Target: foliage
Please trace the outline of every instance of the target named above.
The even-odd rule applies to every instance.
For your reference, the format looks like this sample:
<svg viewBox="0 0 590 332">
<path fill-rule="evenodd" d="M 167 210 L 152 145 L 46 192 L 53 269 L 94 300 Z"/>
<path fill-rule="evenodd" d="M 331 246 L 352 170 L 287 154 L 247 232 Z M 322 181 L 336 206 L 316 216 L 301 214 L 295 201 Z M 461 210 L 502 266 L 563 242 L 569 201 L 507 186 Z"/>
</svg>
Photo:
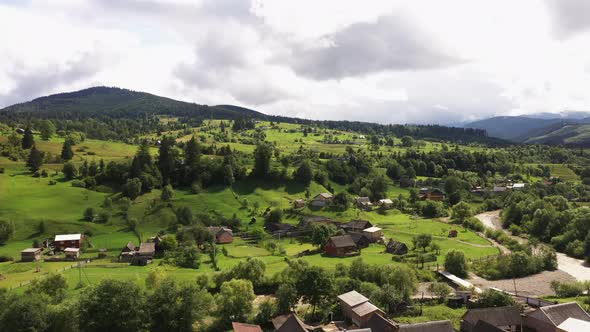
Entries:
<svg viewBox="0 0 590 332">
<path fill-rule="evenodd" d="M 7 241 L 11 239 L 14 234 L 15 230 L 15 227 L 13 222 L 8 220 L 2 219 L 0 219 L 0 245 L 4 245 Z"/>
<path fill-rule="evenodd" d="M 239 321 L 243 320 L 251 313 L 253 308 L 252 303 L 255 298 L 252 284 L 249 280 L 233 279 L 223 283 L 220 288 L 220 292 L 215 297 L 218 309 L 218 314 L 221 319 L 229 322 L 234 321 Z"/>
<path fill-rule="evenodd" d="M 445 257 L 444 266 L 445 270 L 459 277 L 463 278 L 467 276 L 468 272 L 468 267 L 465 255 L 462 251 L 453 249 L 448 251 Z"/>
<path fill-rule="evenodd" d="M 502 292 L 499 292 L 492 289 L 487 289 L 477 297 L 479 297 L 478 303 L 484 307 L 498 307 L 515 305 L 514 299 L 509 295 Z"/>
</svg>

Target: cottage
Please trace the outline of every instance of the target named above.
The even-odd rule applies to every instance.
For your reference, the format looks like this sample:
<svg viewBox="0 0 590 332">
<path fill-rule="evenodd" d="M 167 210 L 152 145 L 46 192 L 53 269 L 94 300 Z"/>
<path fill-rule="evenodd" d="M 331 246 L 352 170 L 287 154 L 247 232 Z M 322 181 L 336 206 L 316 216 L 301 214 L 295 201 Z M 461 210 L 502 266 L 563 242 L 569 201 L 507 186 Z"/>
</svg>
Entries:
<svg viewBox="0 0 590 332">
<path fill-rule="evenodd" d="M 305 207 L 306 201 L 302 199 L 296 199 L 293 204 L 294 208 L 297 209 Z"/>
<path fill-rule="evenodd" d="M 365 229 L 369 228 L 373 226 L 369 221 L 365 220 L 351 220 L 351 221 L 347 223 L 342 225 L 341 228 L 348 232 L 350 231 L 354 232 L 355 231 L 361 231 Z"/>
<path fill-rule="evenodd" d="M 349 232 L 348 234 L 350 235 L 353 240 L 355 244 L 359 249 L 368 247 L 371 242 L 368 237 L 364 234 L 355 232 Z"/>
<path fill-rule="evenodd" d="M 119 256 L 119 261 L 126 262 L 132 262 L 134 256 L 135 256 L 136 252 L 138 249 L 134 244 L 133 242 L 129 241 L 126 246 L 123 247 Z"/>
<path fill-rule="evenodd" d="M 398 327 L 396 323 L 388 319 L 381 315 L 372 315 L 371 316 L 366 325 L 366 327 L 372 331 L 387 332 L 398 332 Z"/>
<path fill-rule="evenodd" d="M 378 201 L 379 207 L 382 209 L 391 209 L 393 206 L 393 201 L 390 199 L 382 199 Z"/>
<path fill-rule="evenodd" d="M 579 332 L 590 331 L 590 322 L 573 318 L 569 318 L 559 325 L 556 331 L 561 332 Z"/>
<path fill-rule="evenodd" d="M 325 192 L 327 193 L 321 193 L 315 196 L 312 201 L 310 205 L 317 207 L 323 207 L 330 204 L 331 203 L 333 199 L 333 195 L 331 193 Z"/>
<path fill-rule="evenodd" d="M 521 190 L 525 188 L 526 184 L 524 183 L 514 183 L 512 186 L 512 190 Z"/>
<path fill-rule="evenodd" d="M 25 262 L 29 262 L 38 261 L 41 259 L 42 255 L 42 248 L 28 248 L 21 251 L 21 261 Z"/>
<path fill-rule="evenodd" d="M 464 315 L 461 322 L 461 332 L 475 332 L 479 331 L 475 327 L 480 320 L 488 323 L 505 331 L 515 331 L 519 330 L 523 323 L 520 313 L 519 308 L 515 306 L 506 306 L 500 307 L 475 309 L 471 309 L 466 313 Z"/>
<path fill-rule="evenodd" d="M 445 198 L 445 196 L 441 189 L 435 188 L 430 189 L 428 188 L 421 188 L 420 192 L 419 193 L 419 198 L 422 200 L 443 201 Z"/>
<path fill-rule="evenodd" d="M 401 242 L 396 241 L 392 239 L 390 239 L 386 246 L 386 252 L 396 255 L 403 255 L 407 254 L 408 250 L 408 248 L 406 244 Z"/>
<path fill-rule="evenodd" d="M 266 231 L 272 234 L 286 234 L 294 230 L 295 229 L 293 225 L 283 223 L 279 223 L 269 222 L 270 223 L 266 223 L 264 227 Z"/>
<path fill-rule="evenodd" d="M 405 324 L 399 325 L 399 332 L 453 332 L 455 331 L 452 324 L 449 320 L 443 320 L 441 321 L 433 321 L 421 323 L 409 324 Z"/>
<path fill-rule="evenodd" d="M 565 322 L 569 318 L 573 318 L 581 321 L 590 322 L 590 315 L 576 302 L 564 303 L 542 307 L 534 311 L 527 314 L 525 319 L 528 327 L 534 328 L 539 332 L 551 332 L 556 331 L 556 327 Z"/>
<path fill-rule="evenodd" d="M 335 236 L 331 237 L 328 241 L 324 248 L 324 250 L 327 255 L 340 257 L 349 256 L 353 256 L 359 254 L 358 249 L 355 243 L 350 235 L 346 234 L 347 235 Z"/>
<path fill-rule="evenodd" d="M 373 206 L 372 202 L 370 201 L 369 197 L 357 197 L 355 200 L 355 202 L 358 208 L 359 208 L 366 211 L 371 211 Z"/>
<path fill-rule="evenodd" d="M 350 319 L 356 325 L 360 327 L 365 327 L 373 314 L 384 315 L 384 312 L 374 305 L 363 295 L 353 290 L 353 291 L 340 295 L 337 297 L 341 307 L 343 315 Z"/>
<path fill-rule="evenodd" d="M 375 226 L 364 229 L 363 232 L 371 242 L 375 242 L 381 239 L 383 235 L 383 230 L 378 227 Z"/>
<path fill-rule="evenodd" d="M 236 332 L 263 332 L 263 331 L 259 325 L 255 325 L 242 323 L 236 322 L 232 322 L 233 331 Z"/>
<path fill-rule="evenodd" d="M 54 245 L 56 251 L 63 251 L 67 248 L 80 248 L 84 238 L 83 234 L 65 234 L 63 235 L 56 235 L 54 239 L 53 245 Z"/>
<path fill-rule="evenodd" d="M 154 257 L 155 253 L 155 243 L 151 242 L 147 242 L 145 243 L 141 243 L 139 249 L 135 253 L 132 259 L 132 264 L 137 265 L 143 266 L 151 263 Z"/>
<path fill-rule="evenodd" d="M 224 227 L 211 226 L 207 228 L 209 231 L 215 238 L 216 243 L 220 244 L 224 244 L 233 242 L 233 232 L 231 229 Z"/>
<path fill-rule="evenodd" d="M 65 254 L 65 258 L 69 260 L 77 260 L 80 256 L 80 249 L 78 248 L 66 248 L 63 250 Z"/>
<path fill-rule="evenodd" d="M 283 315 L 279 316 L 272 319 L 273 326 L 277 332 L 305 332 L 314 331 L 314 327 L 309 326 L 301 321 L 298 316 L 293 313 L 289 313 L 291 314 Z"/>
<path fill-rule="evenodd" d="M 505 186 L 494 186 L 492 190 L 495 193 L 502 193 L 507 191 L 507 187 Z"/>
</svg>

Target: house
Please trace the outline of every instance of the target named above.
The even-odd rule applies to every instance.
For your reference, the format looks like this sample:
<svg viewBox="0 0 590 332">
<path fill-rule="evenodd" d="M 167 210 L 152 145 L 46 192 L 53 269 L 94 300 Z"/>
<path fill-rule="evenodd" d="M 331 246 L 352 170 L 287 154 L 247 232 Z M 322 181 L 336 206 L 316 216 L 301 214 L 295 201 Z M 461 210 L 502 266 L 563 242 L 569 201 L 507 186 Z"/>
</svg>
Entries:
<svg viewBox="0 0 590 332">
<path fill-rule="evenodd" d="M 155 253 L 155 243 L 151 242 L 144 242 L 146 243 L 141 243 L 139 249 L 135 253 L 132 259 L 132 264 L 137 265 L 143 266 L 151 263 L 154 257 Z"/>
<path fill-rule="evenodd" d="M 441 321 L 433 321 L 421 323 L 409 324 L 405 324 L 399 325 L 399 332 L 453 332 L 455 331 L 452 324 L 449 320 L 443 320 Z"/>
<path fill-rule="evenodd" d="M 67 248 L 80 248 L 84 238 L 83 234 L 66 234 L 62 235 L 56 235 L 54 239 L 53 245 L 56 251 L 63 251 Z"/>
<path fill-rule="evenodd" d="M 512 190 L 521 190 L 525 188 L 526 184 L 524 183 L 514 183 L 512 186 Z"/>
<path fill-rule="evenodd" d="M 366 324 L 366 328 L 370 329 L 371 331 L 388 332 L 398 332 L 398 325 L 394 322 L 388 319 L 381 315 L 372 315 L 369 319 Z"/>
<path fill-rule="evenodd" d="M 371 242 L 375 242 L 382 238 L 383 236 L 383 231 L 380 227 L 372 226 L 374 227 L 370 227 L 363 230 L 363 234 L 368 237 Z"/>
<path fill-rule="evenodd" d="M 349 232 L 348 234 L 350 235 L 353 240 L 355 244 L 359 249 L 368 247 L 371 242 L 369 239 L 365 234 L 354 232 Z"/>
<path fill-rule="evenodd" d="M 321 193 L 315 196 L 312 201 L 310 205 L 317 207 L 323 207 L 330 204 L 331 203 L 333 199 L 333 195 L 331 193 L 325 192 L 327 193 Z"/>
<path fill-rule="evenodd" d="M 233 331 L 236 332 L 263 332 L 263 331 L 259 325 L 255 325 L 242 323 L 236 322 L 232 322 Z"/>
<path fill-rule="evenodd" d="M 296 209 L 305 207 L 306 202 L 304 201 L 306 200 L 300 199 L 296 199 L 293 204 L 293 207 L 296 208 Z"/>
<path fill-rule="evenodd" d="M 502 193 L 506 191 L 507 191 L 507 187 L 505 186 L 494 186 L 492 190 L 495 193 Z"/>
<path fill-rule="evenodd" d="M 378 202 L 380 208 L 385 209 L 391 209 L 393 206 L 393 201 L 390 199 L 380 199 Z"/>
<path fill-rule="evenodd" d="M 342 225 L 341 228 L 348 232 L 351 231 L 361 231 L 367 228 L 369 228 L 373 226 L 369 221 L 365 220 L 351 220 L 351 221 L 347 223 Z"/>
<path fill-rule="evenodd" d="M 291 314 L 283 315 L 279 316 L 272 319 L 273 326 L 277 332 L 307 332 L 314 331 L 315 328 L 308 325 L 304 323 L 300 320 L 298 316 L 293 313 L 289 313 Z"/>
<path fill-rule="evenodd" d="M 567 318 L 563 323 L 559 324 L 556 331 L 561 332 L 579 332 L 590 331 L 590 322 L 573 318 Z"/>
<path fill-rule="evenodd" d="M 21 261 L 25 262 L 29 262 L 38 261 L 41 259 L 42 255 L 42 248 L 28 248 L 21 251 Z"/>
<path fill-rule="evenodd" d="M 290 224 L 269 222 L 264 225 L 265 230 L 270 233 L 275 234 L 285 234 L 294 230 L 296 228 Z"/>
<path fill-rule="evenodd" d="M 390 239 L 386 246 L 386 252 L 396 255 L 403 255 L 407 254 L 408 250 L 408 248 L 406 244 L 401 242 L 396 241 L 392 239 Z"/>
<path fill-rule="evenodd" d="M 357 255 L 359 253 L 356 245 L 352 238 L 350 234 L 344 235 L 331 237 L 328 241 L 324 248 L 324 250 L 327 255 L 340 257 Z"/>
<path fill-rule="evenodd" d="M 365 327 L 373 314 L 384 315 L 384 312 L 374 305 L 363 295 L 353 290 L 350 292 L 342 294 L 337 297 L 340 304 L 343 315 L 351 320 L 356 325 L 360 327 Z"/>
<path fill-rule="evenodd" d="M 106 258 L 108 254 L 108 250 L 105 248 L 101 248 L 99 249 L 98 258 Z"/>
<path fill-rule="evenodd" d="M 581 321 L 590 322 L 590 315 L 576 302 L 565 303 L 545 306 L 527 314 L 525 318 L 527 326 L 535 329 L 539 332 L 554 332 L 558 326 L 563 323 L 569 318 L 577 319 Z"/>
<path fill-rule="evenodd" d="M 63 250 L 65 254 L 65 258 L 69 260 L 77 260 L 80 256 L 80 248 L 66 248 Z"/>
<path fill-rule="evenodd" d="M 123 248 L 119 256 L 119 261 L 124 262 L 132 262 L 133 259 L 138 249 L 134 244 L 133 242 L 129 241 Z"/>
<path fill-rule="evenodd" d="M 373 206 L 373 205 L 370 200 L 369 197 L 357 197 L 356 199 L 355 197 L 355 202 L 358 208 L 359 208 L 366 211 L 371 211 Z"/>
<path fill-rule="evenodd" d="M 523 323 L 520 313 L 519 308 L 515 306 L 505 306 L 503 307 L 484 308 L 476 309 L 471 309 L 462 317 L 461 326 L 461 332 L 475 332 L 479 331 L 475 327 L 479 321 L 484 321 L 493 326 L 500 328 L 505 331 L 515 331 L 519 330 Z"/>
<path fill-rule="evenodd" d="M 445 196 L 441 189 L 435 188 L 430 189 L 428 188 L 421 188 L 419 194 L 419 198 L 422 200 L 443 201 L 445 198 Z"/>
<path fill-rule="evenodd" d="M 208 229 L 211 234 L 215 237 L 215 242 L 219 244 L 224 244 L 233 242 L 233 232 L 231 229 L 224 227 L 213 226 L 209 226 Z"/>
</svg>

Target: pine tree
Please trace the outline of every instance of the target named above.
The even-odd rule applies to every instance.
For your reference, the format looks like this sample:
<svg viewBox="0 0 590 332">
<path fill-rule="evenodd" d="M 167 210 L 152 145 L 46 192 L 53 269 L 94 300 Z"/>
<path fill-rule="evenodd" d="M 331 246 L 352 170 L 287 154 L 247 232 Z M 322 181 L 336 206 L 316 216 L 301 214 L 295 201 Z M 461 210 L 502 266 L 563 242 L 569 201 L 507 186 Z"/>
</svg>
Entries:
<svg viewBox="0 0 590 332">
<path fill-rule="evenodd" d="M 38 171 L 41 166 L 43 162 L 43 157 L 40 151 L 35 148 L 34 144 L 30 152 L 27 162 L 27 167 L 32 171 L 30 172 L 34 172 Z"/>
<path fill-rule="evenodd" d="M 29 126 L 27 126 L 25 130 L 24 135 L 22 139 L 22 148 L 24 149 L 28 149 L 34 146 L 34 140 L 32 132 Z"/>
<path fill-rule="evenodd" d="M 70 139 L 66 139 L 62 147 L 61 156 L 62 160 L 67 161 L 72 159 L 74 155 L 74 153 L 72 149 L 72 143 Z"/>
</svg>

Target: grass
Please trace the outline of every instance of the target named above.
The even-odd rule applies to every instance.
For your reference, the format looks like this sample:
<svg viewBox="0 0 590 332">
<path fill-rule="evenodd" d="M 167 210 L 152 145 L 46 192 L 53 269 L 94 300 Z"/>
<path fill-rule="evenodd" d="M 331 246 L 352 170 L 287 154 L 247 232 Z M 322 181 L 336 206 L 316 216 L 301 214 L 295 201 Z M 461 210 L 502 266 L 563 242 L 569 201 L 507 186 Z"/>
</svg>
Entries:
<svg viewBox="0 0 590 332">
<path fill-rule="evenodd" d="M 422 316 L 401 316 L 393 318 L 398 322 L 408 324 L 413 323 L 417 323 L 440 320 L 450 320 L 452 323 L 455 329 L 459 329 L 462 316 L 466 313 L 467 309 L 465 308 L 457 308 L 455 309 L 447 307 L 446 305 L 441 304 L 439 305 L 425 305 L 422 309 Z"/>
</svg>

